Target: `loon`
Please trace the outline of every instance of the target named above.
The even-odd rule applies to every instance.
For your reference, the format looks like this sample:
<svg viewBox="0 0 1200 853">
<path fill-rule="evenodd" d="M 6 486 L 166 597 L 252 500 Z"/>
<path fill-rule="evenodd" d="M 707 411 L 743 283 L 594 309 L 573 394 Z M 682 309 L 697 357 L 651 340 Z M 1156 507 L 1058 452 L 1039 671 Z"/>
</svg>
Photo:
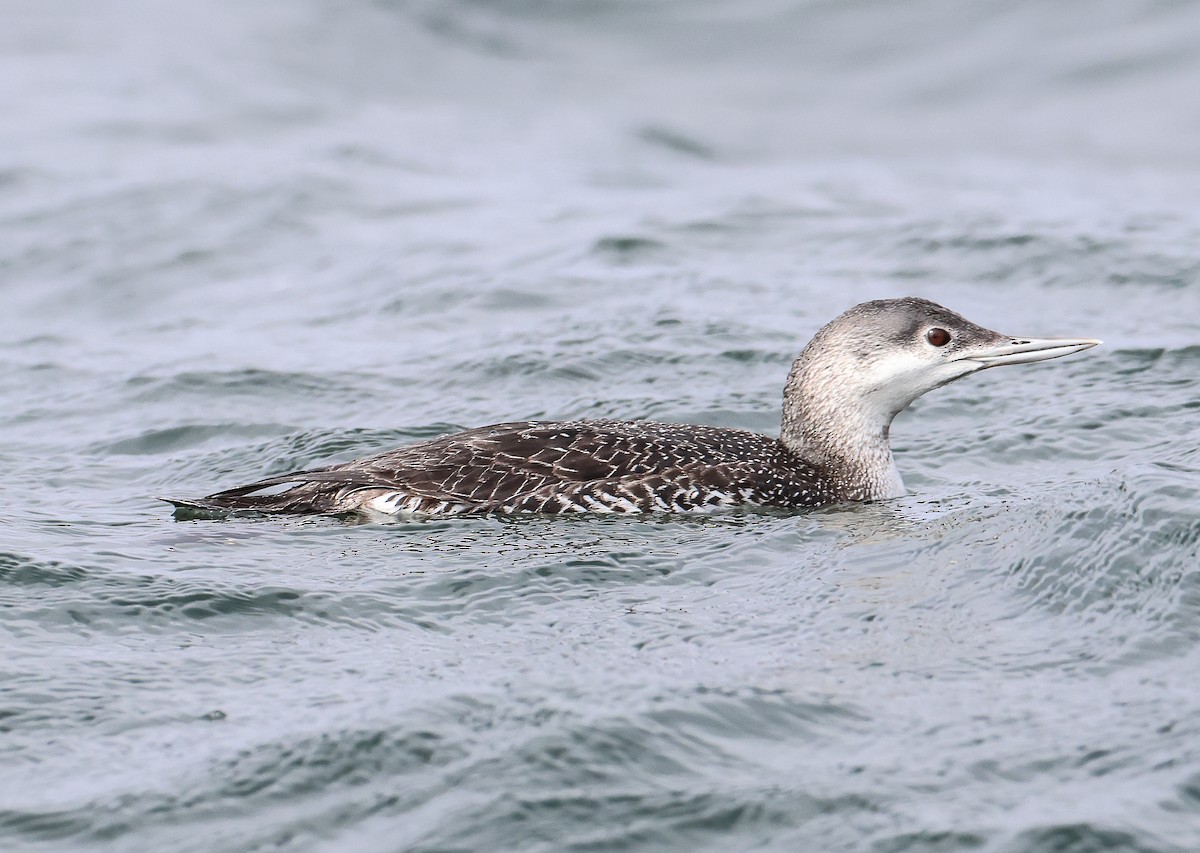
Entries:
<svg viewBox="0 0 1200 853">
<path fill-rule="evenodd" d="M 742 505 L 795 508 L 900 497 L 906 493 L 889 444 L 889 428 L 896 415 L 924 393 L 978 371 L 1002 365 L 1031 363 L 1081 352 L 1101 342 L 1085 338 L 1018 338 L 988 330 L 929 300 L 911 297 L 864 302 L 846 311 L 818 331 L 793 364 L 785 385 L 780 438 L 738 429 L 638 421 L 599 420 L 510 422 L 472 429 L 349 462 L 271 477 L 192 500 L 165 499 L 181 510 L 226 513 L 232 511 L 303 514 L 468 515 L 589 512 L 596 513 L 684 512 Z"/>
</svg>

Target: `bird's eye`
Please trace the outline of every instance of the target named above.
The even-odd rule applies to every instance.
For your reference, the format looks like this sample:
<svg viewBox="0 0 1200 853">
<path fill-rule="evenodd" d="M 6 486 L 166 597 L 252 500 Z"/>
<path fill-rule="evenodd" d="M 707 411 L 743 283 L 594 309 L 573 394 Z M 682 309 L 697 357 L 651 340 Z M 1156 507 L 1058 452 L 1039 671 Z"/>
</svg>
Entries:
<svg viewBox="0 0 1200 853">
<path fill-rule="evenodd" d="M 940 328 L 931 328 L 926 334 L 926 339 L 933 347 L 942 347 L 949 343 L 951 339 L 951 335 L 947 330 Z"/>
</svg>

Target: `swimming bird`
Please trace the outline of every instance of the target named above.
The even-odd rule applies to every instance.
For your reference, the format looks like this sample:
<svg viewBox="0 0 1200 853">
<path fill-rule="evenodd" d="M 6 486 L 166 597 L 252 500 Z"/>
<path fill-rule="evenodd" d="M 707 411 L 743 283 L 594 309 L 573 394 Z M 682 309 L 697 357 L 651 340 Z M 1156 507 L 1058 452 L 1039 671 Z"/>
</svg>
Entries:
<svg viewBox="0 0 1200 853">
<path fill-rule="evenodd" d="M 1030 363 L 1077 353 L 1101 343 L 1087 338 L 1019 338 L 988 330 L 929 300 L 911 297 L 865 302 L 850 309 L 820 329 L 793 363 L 784 391 L 779 438 L 744 430 L 694 425 L 619 420 L 523 421 L 480 427 L 349 462 L 271 477 L 194 500 L 167 500 L 184 510 L 311 514 L 459 515 L 594 512 L 685 512 L 733 506 L 800 507 L 894 498 L 906 494 L 888 439 L 893 418 L 922 394 L 963 377 L 995 366 Z"/>
</svg>

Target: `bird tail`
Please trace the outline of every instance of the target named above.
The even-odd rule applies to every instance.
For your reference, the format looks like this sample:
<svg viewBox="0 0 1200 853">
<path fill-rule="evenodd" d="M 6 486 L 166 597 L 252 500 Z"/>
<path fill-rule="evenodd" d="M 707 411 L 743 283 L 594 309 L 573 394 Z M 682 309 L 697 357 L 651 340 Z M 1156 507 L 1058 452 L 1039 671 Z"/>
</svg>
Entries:
<svg viewBox="0 0 1200 853">
<path fill-rule="evenodd" d="M 195 499 L 159 498 L 175 506 L 175 517 L 220 516 L 236 513 L 335 514 L 351 511 L 354 507 L 346 502 L 346 495 L 367 486 L 356 482 L 343 471 L 321 469 L 276 476 Z"/>
</svg>

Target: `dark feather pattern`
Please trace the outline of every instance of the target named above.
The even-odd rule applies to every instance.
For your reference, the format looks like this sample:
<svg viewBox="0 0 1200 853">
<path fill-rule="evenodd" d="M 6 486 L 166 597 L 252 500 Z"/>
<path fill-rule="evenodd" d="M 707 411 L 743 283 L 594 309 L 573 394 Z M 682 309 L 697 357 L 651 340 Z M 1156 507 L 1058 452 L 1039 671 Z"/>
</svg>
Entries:
<svg viewBox="0 0 1200 853">
<path fill-rule="evenodd" d="M 982 369 L 1004 363 L 1027 363 L 1082 351 L 1100 342 L 1090 339 L 1015 339 L 987 330 L 928 300 L 909 298 L 865 302 L 839 315 L 816 334 L 794 362 L 784 389 L 780 439 L 736 429 L 650 422 L 590 421 L 505 423 L 465 431 L 347 463 L 265 479 L 193 501 L 170 501 L 183 509 L 222 512 L 236 510 L 282 513 L 482 514 L 596 512 L 682 512 L 729 506 L 808 507 L 841 502 L 889 499 L 906 493 L 888 441 L 892 419 L 921 394 Z"/>
<path fill-rule="evenodd" d="M 747 431 L 665 423 L 597 421 L 507 423 L 473 429 L 339 465 L 278 476 L 217 493 L 195 501 L 171 501 L 180 507 L 213 511 L 245 510 L 280 513 L 339 513 L 362 511 L 452 514 L 685 511 L 746 504 L 787 507 L 813 506 L 845 499 L 820 472 L 787 449 L 779 440 Z M 291 488 L 266 495 L 258 492 L 291 484 Z"/>
</svg>

